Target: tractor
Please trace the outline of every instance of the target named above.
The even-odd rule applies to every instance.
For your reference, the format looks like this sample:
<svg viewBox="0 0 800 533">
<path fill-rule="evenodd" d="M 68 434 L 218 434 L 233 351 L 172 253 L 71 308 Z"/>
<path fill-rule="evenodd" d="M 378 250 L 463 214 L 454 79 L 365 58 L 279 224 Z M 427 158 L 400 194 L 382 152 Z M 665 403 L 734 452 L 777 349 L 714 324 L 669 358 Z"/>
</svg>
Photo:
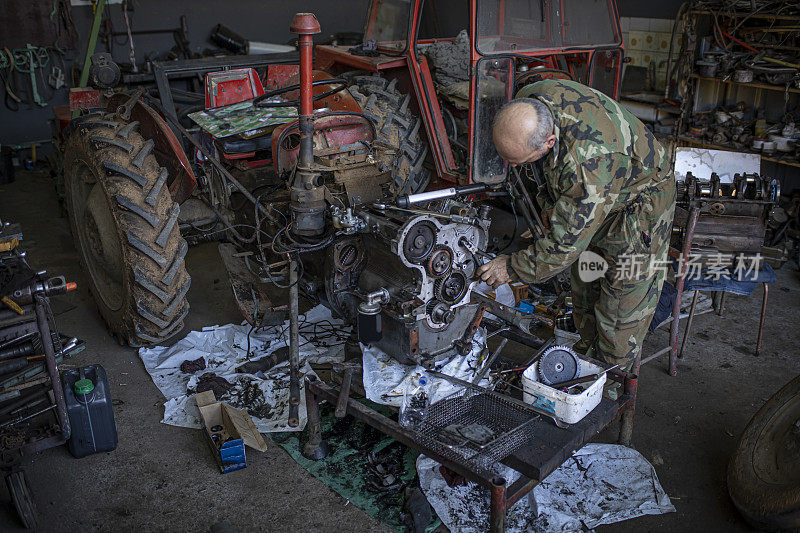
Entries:
<svg viewBox="0 0 800 533">
<path fill-rule="evenodd" d="M 498 220 L 519 217 L 533 230 L 538 214 L 525 185 L 495 152 L 491 137 L 492 116 L 523 86 L 542 78 L 566 78 L 584 82 L 616 98 L 624 53 L 615 1 L 501 0 L 442 1 L 371 0 L 362 45 L 312 45 L 320 26 L 313 14 L 297 14 L 290 27 L 298 36 L 299 64 L 277 59 L 259 73 L 257 68 L 224 68 L 205 74 L 203 108 L 194 125 L 174 102 L 189 93 L 170 88 L 167 77 L 157 78 L 159 93 L 114 90 L 103 107 L 73 119 L 66 128 L 63 158 L 65 200 L 80 258 L 102 317 L 120 341 L 136 346 L 160 343 L 178 333 L 189 310 L 186 296 L 191 280 L 183 262 L 190 242 L 217 240 L 239 308 L 254 327 L 283 322 L 286 310 L 271 303 L 270 287 L 288 287 L 330 307 L 334 314 L 358 326 L 359 341 L 376 344 L 400 360 L 428 364 L 466 349 L 485 308 L 470 297 L 478 264 L 515 235 L 497 237 Z M 199 60 L 186 60 L 174 68 L 192 68 Z"/>
</svg>

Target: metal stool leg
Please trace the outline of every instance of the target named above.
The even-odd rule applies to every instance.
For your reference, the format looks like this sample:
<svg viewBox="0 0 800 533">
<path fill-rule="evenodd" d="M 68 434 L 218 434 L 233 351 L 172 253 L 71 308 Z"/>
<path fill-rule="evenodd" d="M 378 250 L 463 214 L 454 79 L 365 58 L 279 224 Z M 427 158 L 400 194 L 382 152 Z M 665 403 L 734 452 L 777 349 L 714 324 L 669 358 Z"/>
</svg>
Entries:
<svg viewBox="0 0 800 533">
<path fill-rule="evenodd" d="M 683 338 L 678 356 L 679 360 L 683 358 L 683 351 L 689 335 L 690 330 L 692 325 L 697 303 L 699 296 L 699 291 L 695 290 L 694 292 L 689 314 Z"/>
<path fill-rule="evenodd" d="M 755 356 L 759 356 L 761 350 L 763 334 L 763 330 L 765 323 L 767 305 L 768 295 L 768 283 L 763 283 L 764 291 L 762 302 L 762 306 L 760 318 L 760 322 L 758 334 L 757 345 L 756 349 Z"/>
<path fill-rule="evenodd" d="M 492 480 L 490 510 L 490 533 L 501 533 L 505 531 L 505 518 L 507 509 L 506 494 L 506 480 L 501 477 L 497 477 Z"/>
<path fill-rule="evenodd" d="M 717 311 L 717 315 L 719 316 L 723 316 L 725 299 L 726 293 L 724 290 L 720 295 L 718 302 Z"/>
</svg>

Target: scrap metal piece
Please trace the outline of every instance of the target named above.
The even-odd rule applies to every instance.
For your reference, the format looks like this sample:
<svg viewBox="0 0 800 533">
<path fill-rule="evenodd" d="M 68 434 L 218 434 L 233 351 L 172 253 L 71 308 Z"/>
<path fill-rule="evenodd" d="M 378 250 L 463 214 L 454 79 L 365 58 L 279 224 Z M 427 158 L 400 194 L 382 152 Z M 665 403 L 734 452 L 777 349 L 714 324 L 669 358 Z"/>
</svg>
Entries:
<svg viewBox="0 0 800 533">
<path fill-rule="evenodd" d="M 549 385 L 568 381 L 573 379 L 578 375 L 580 367 L 580 361 L 577 353 L 572 349 L 563 345 L 554 345 L 545 350 L 539 358 L 537 369 L 539 378 L 542 383 Z"/>
</svg>

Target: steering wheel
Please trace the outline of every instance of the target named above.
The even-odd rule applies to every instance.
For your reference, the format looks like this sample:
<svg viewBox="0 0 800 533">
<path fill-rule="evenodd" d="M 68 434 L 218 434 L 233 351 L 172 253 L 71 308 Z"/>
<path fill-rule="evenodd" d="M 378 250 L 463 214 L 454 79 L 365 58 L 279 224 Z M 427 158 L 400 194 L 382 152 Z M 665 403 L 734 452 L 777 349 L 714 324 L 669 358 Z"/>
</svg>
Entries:
<svg viewBox="0 0 800 533">
<path fill-rule="evenodd" d="M 266 93 L 257 97 L 253 101 L 254 107 L 264 108 L 275 107 L 299 107 L 300 103 L 299 100 L 275 102 L 268 102 L 267 100 L 275 96 L 300 89 L 300 84 L 289 85 Z M 315 102 L 337 93 L 347 88 L 348 84 L 345 79 L 336 78 L 332 79 L 317 80 L 312 82 L 312 86 L 337 84 L 337 87 L 313 96 L 312 101 Z"/>
</svg>

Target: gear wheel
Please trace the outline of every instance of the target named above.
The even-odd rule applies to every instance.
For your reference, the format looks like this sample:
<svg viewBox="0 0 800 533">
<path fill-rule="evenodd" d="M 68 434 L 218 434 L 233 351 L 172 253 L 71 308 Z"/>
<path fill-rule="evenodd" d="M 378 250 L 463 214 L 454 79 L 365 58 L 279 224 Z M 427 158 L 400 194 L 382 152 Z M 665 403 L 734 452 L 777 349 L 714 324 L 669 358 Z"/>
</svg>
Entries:
<svg viewBox="0 0 800 533">
<path fill-rule="evenodd" d="M 439 278 L 443 277 L 449 273 L 453 264 L 453 255 L 451 249 L 441 246 L 443 247 L 436 247 L 427 261 L 427 270 L 430 275 L 435 278 Z"/>
<path fill-rule="evenodd" d="M 420 263 L 426 260 L 434 249 L 436 237 L 436 227 L 429 221 L 423 220 L 413 225 L 406 233 L 402 247 L 405 258 L 412 263 Z"/>
<path fill-rule="evenodd" d="M 538 377 L 541 382 L 548 385 L 559 383 L 573 379 L 578 375 L 580 368 L 580 360 L 577 353 L 571 348 L 563 345 L 555 345 L 548 348 L 544 351 L 539 359 L 537 366 Z"/>
<path fill-rule="evenodd" d="M 454 304 L 464 297 L 468 288 L 468 280 L 464 273 L 459 271 L 454 271 L 447 276 L 436 280 L 434 284 L 434 297 L 448 304 Z"/>
</svg>

